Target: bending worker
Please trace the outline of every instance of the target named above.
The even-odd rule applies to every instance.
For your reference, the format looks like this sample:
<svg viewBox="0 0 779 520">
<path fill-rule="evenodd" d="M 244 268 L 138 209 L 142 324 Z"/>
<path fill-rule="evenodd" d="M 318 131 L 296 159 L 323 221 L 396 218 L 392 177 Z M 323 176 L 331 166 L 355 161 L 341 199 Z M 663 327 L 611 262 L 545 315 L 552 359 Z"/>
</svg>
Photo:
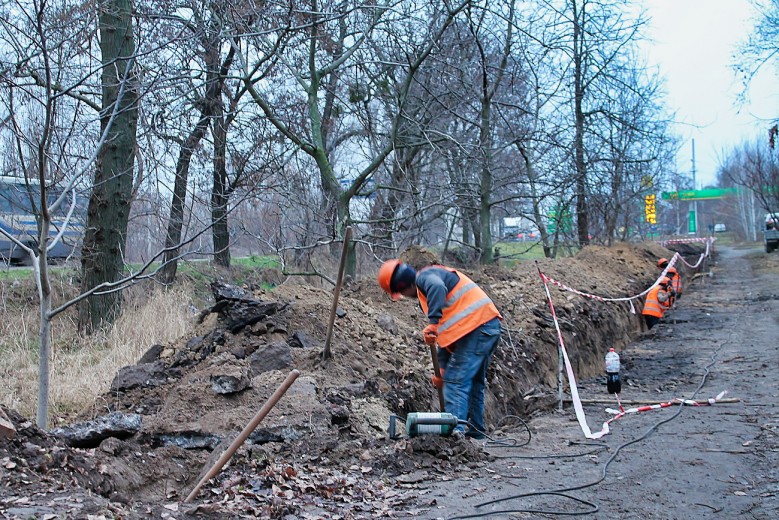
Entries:
<svg viewBox="0 0 779 520">
<path fill-rule="evenodd" d="M 675 267 L 670 267 L 666 273 L 667 277 L 671 279 L 671 286 L 673 287 L 675 294 L 675 299 L 677 300 L 681 298 L 682 290 L 682 281 L 681 276 Z M 660 258 L 657 263 L 658 268 L 662 271 L 668 266 L 669 260 L 665 258 Z"/>
<path fill-rule="evenodd" d="M 441 378 L 432 377 L 435 388 L 443 388 L 445 411 L 461 419 L 467 419 L 470 428 L 466 434 L 463 425 L 457 425 L 453 433 L 458 436 L 466 435 L 478 439 L 484 437 L 484 397 L 487 369 L 492 355 L 500 339 L 500 321 L 502 317 L 493 302 L 478 285 L 462 273 L 454 269 L 440 265 L 426 267 L 417 272 L 413 267 L 397 259 L 384 262 L 379 271 L 378 280 L 380 287 L 396 301 L 402 296 L 419 299 L 420 305 L 429 322 L 423 331 L 423 339 L 427 345 L 439 344 L 437 349 Z"/>
<path fill-rule="evenodd" d="M 664 278 L 647 293 L 642 312 L 648 330 L 658 323 L 663 316 L 666 310 L 671 307 L 672 299 L 672 288 L 669 288 L 670 280 L 666 277 L 662 277 Z"/>
</svg>

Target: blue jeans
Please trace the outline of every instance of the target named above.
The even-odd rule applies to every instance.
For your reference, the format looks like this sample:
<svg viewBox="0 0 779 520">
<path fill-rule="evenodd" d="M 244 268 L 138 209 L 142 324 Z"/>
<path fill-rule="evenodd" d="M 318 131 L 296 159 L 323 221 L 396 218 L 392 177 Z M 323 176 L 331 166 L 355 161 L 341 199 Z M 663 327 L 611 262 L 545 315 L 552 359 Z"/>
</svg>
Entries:
<svg viewBox="0 0 779 520">
<path fill-rule="evenodd" d="M 438 352 L 440 368 L 444 369 L 444 392 L 445 411 L 454 415 L 459 419 L 468 421 L 474 434 L 485 431 L 484 418 L 484 395 L 487 369 L 492 355 L 500 339 L 500 319 L 494 318 L 452 344 L 453 353 L 439 347 Z M 463 425 L 458 425 L 454 431 L 464 431 Z"/>
</svg>

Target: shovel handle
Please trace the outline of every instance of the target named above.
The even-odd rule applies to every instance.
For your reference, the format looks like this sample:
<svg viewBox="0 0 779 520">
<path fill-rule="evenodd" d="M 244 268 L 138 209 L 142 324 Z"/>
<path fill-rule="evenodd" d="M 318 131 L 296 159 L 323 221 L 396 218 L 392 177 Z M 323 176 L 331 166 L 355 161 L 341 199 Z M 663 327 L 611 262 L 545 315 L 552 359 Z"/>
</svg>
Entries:
<svg viewBox="0 0 779 520">
<path fill-rule="evenodd" d="M 441 378 L 440 370 L 437 353 L 437 346 L 438 345 L 434 344 L 430 346 L 431 356 L 432 360 L 434 373 L 436 377 Z M 438 392 L 440 411 L 443 412 L 445 411 L 444 399 L 443 392 L 443 388 L 437 388 Z"/>
</svg>

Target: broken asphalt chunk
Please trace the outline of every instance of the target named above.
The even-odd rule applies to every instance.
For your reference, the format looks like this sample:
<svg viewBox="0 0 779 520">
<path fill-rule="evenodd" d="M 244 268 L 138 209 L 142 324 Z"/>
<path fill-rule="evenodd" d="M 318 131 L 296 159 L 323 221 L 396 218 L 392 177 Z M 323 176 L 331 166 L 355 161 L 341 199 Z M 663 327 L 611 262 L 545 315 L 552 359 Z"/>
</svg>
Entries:
<svg viewBox="0 0 779 520">
<path fill-rule="evenodd" d="M 52 434 L 63 439 L 69 446 L 81 448 L 93 448 L 99 446 L 100 442 L 110 437 L 115 437 L 121 439 L 131 437 L 140 430 L 142 421 L 141 415 L 135 414 L 126 414 L 119 412 L 111 412 L 110 414 L 91 420 L 51 430 Z"/>
</svg>

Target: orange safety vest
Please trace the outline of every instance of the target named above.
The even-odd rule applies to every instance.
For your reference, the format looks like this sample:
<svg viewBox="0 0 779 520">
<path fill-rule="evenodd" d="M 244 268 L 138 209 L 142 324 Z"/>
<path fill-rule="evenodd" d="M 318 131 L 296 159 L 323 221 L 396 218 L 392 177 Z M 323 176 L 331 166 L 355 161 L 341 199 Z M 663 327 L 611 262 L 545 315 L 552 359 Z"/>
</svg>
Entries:
<svg viewBox="0 0 779 520">
<path fill-rule="evenodd" d="M 672 285 L 677 295 L 681 295 L 682 291 L 682 281 L 680 276 L 677 271 L 675 276 L 671 279 Z"/>
<path fill-rule="evenodd" d="M 662 289 L 658 284 L 647 294 L 643 309 L 641 314 L 652 316 L 659 318 L 662 318 L 666 309 L 670 307 L 670 299 L 666 302 L 661 303 L 658 298 L 658 292 Z"/>
<path fill-rule="evenodd" d="M 677 269 L 673 267 L 668 269 L 668 273 L 673 273 L 674 275 L 673 277 L 669 277 L 672 286 L 677 295 L 680 295 L 682 292 L 682 282 L 681 277 Z"/>
<path fill-rule="evenodd" d="M 438 324 L 439 328 L 438 342 L 441 347 L 447 348 L 461 338 L 485 323 L 496 317 L 503 319 L 495 305 L 485 292 L 474 282 L 469 278 L 455 269 L 436 265 L 435 268 L 442 268 L 455 273 L 459 277 L 459 281 L 453 289 L 447 294 L 446 299 L 442 312 L 442 317 Z M 427 316 L 428 306 L 426 296 L 418 289 L 418 297 L 423 311 Z"/>
</svg>

